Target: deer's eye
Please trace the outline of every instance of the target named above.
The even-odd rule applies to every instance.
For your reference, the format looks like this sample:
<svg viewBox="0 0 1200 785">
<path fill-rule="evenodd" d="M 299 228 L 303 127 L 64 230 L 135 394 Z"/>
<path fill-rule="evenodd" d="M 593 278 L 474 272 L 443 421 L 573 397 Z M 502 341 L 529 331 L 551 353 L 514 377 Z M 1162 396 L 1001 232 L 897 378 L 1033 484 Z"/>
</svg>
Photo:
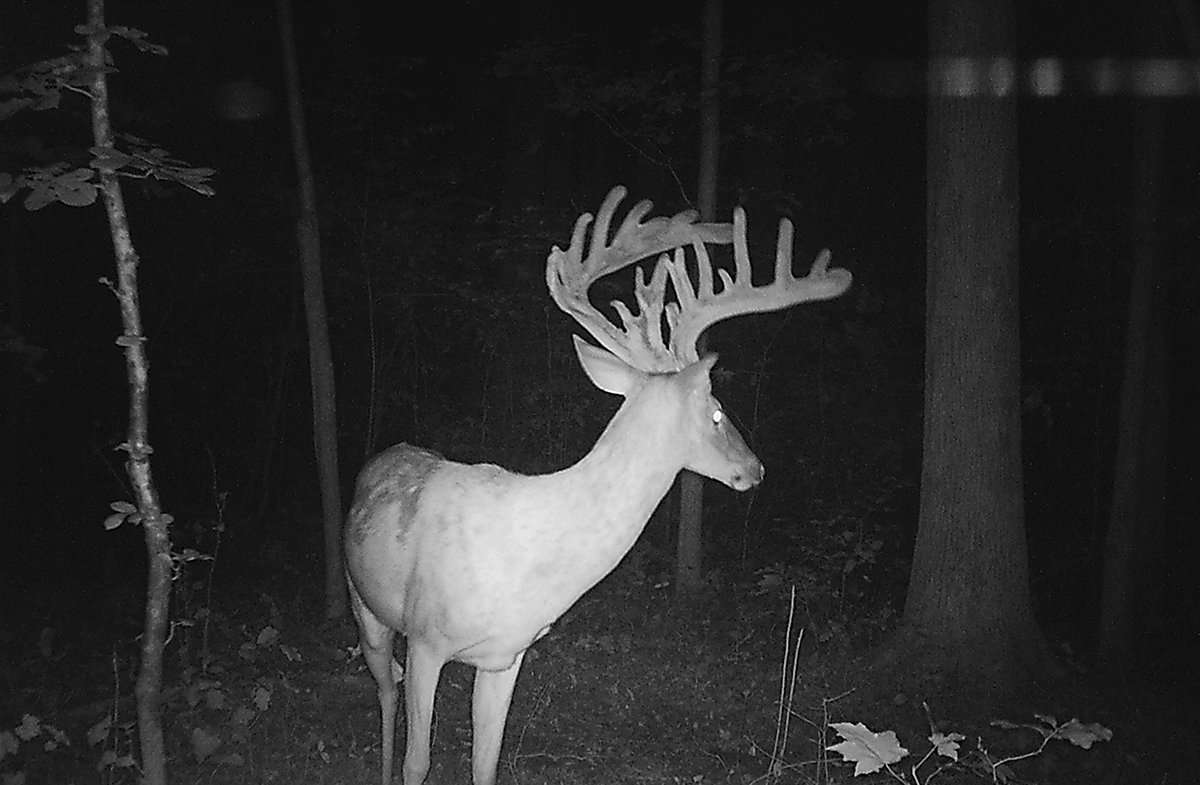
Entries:
<svg viewBox="0 0 1200 785">
<path fill-rule="evenodd" d="M 711 415 L 711 419 L 714 426 L 719 426 L 723 423 L 724 419 L 724 412 L 718 408 L 714 409 Z"/>
</svg>

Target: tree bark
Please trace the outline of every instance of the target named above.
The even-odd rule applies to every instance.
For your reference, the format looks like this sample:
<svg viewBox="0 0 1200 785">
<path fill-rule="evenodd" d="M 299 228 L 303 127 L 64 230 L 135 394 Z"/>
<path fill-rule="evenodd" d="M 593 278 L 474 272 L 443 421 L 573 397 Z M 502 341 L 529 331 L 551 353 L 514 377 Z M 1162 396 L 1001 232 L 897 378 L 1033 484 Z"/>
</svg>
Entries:
<svg viewBox="0 0 1200 785">
<path fill-rule="evenodd" d="M 341 548 L 342 509 L 339 481 L 335 378 L 325 301 L 316 195 L 301 95 L 290 0 L 277 0 L 277 11 L 294 160 L 296 165 L 300 210 L 297 226 L 297 235 L 309 345 L 310 372 L 313 406 L 314 443 L 322 508 L 325 560 L 325 615 L 329 620 L 345 616 L 347 599 Z"/>
<path fill-rule="evenodd" d="M 152 449 L 149 440 L 149 363 L 140 310 L 138 272 L 139 258 L 134 248 L 121 186 L 115 173 L 99 171 L 100 190 L 106 211 L 117 269 L 117 280 L 114 290 L 121 314 L 123 333 L 118 343 L 124 350 L 129 396 L 129 420 L 126 442 L 120 447 L 128 453 L 126 468 L 135 497 L 147 554 L 147 589 L 139 668 L 135 689 L 143 783 L 161 785 L 167 782 L 162 721 L 162 663 L 168 620 L 172 567 L 169 516 L 163 512 L 151 469 Z M 88 0 L 87 56 L 91 70 L 91 118 L 95 147 L 114 148 L 105 69 L 105 9 L 103 0 Z"/>
<path fill-rule="evenodd" d="M 720 71 L 722 40 L 722 0 L 706 0 L 703 14 L 698 195 L 698 210 L 702 221 L 714 221 L 719 164 L 720 120 Z M 680 474 L 680 504 L 675 585 L 677 595 L 684 596 L 695 594 L 702 585 L 703 519 L 703 479 L 699 476 L 686 470 Z M 706 337 L 703 333 L 697 340 L 697 350 L 702 356 L 706 349 Z"/>
<path fill-rule="evenodd" d="M 1016 83 L 993 77 L 1013 62 L 1014 33 L 1011 3 L 982 0 L 930 0 L 929 15 L 932 78 L 927 133 L 928 162 L 925 417 L 919 524 L 902 631 L 934 651 L 939 662 L 922 664 L 970 673 L 976 687 L 1004 689 L 1019 672 L 1041 661 L 1042 643 L 1032 612 L 1024 525 L 1019 386 L 1018 191 Z M 972 82 L 947 82 L 938 76 L 955 74 L 943 58 L 964 58 L 980 77 Z"/>
</svg>

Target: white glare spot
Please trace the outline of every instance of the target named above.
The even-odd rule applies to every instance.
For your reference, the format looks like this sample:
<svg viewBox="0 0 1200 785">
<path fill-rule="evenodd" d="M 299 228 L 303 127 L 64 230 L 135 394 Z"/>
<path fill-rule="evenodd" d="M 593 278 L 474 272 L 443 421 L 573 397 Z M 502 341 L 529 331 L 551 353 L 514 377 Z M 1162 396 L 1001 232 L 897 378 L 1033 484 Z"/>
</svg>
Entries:
<svg viewBox="0 0 1200 785">
<path fill-rule="evenodd" d="M 1063 92 L 1064 74 L 1062 61 L 1056 58 L 1039 58 L 1033 62 L 1029 72 L 1030 87 L 1033 94 L 1039 97 L 1050 97 L 1059 95 Z"/>
<path fill-rule="evenodd" d="M 1012 59 L 1004 57 L 998 57 L 993 59 L 988 68 L 988 80 L 993 95 L 1004 96 L 1014 93 L 1016 80 L 1016 69 Z"/>
</svg>

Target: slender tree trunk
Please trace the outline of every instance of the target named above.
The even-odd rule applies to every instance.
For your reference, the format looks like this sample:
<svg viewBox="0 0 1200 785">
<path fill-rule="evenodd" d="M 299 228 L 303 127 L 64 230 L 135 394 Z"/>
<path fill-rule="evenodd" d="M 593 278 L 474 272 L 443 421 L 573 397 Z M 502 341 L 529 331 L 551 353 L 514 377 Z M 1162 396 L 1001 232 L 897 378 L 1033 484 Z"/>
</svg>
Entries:
<svg viewBox="0 0 1200 785">
<path fill-rule="evenodd" d="M 984 689 L 1008 687 L 1023 669 L 1042 663 L 1043 646 L 1032 612 L 1024 526 L 1019 395 L 1018 182 L 1015 85 L 990 82 L 994 63 L 1012 63 L 1014 40 L 1011 3 L 992 0 L 930 0 L 929 15 L 932 78 L 927 136 L 928 169 L 925 418 L 919 526 L 904 617 L 904 631 L 929 648 L 940 666 L 985 677 L 972 683 Z M 966 58 L 983 77 L 969 89 L 938 77 L 955 73 L 943 67 L 945 57 Z"/>
<path fill-rule="evenodd" d="M 1124 373 L 1122 382 L 1111 513 L 1105 543 L 1102 597 L 1098 647 L 1099 660 L 1111 674 L 1128 670 L 1136 653 L 1136 641 L 1144 626 L 1138 624 L 1138 615 L 1152 618 L 1158 609 L 1145 607 L 1162 572 L 1154 566 L 1163 525 L 1165 481 L 1166 422 L 1164 304 L 1159 269 L 1159 253 L 1156 223 L 1163 152 L 1163 106 L 1147 97 L 1135 110 L 1134 252 L 1124 350 Z"/>
<path fill-rule="evenodd" d="M 24 451 L 26 429 L 21 427 L 24 417 L 24 388 L 30 381 L 23 369 L 33 372 L 33 359 L 23 348 L 25 330 L 22 305 L 23 287 L 16 259 L 17 211 L 9 209 L 3 238 L 0 242 L 0 254 L 4 259 L 4 301 L 0 306 L 0 314 L 5 315 L 0 321 L 0 363 L 16 369 L 3 383 L 3 399 L 0 406 L 0 449 L 4 452 L 0 467 L 0 499 L 17 499 L 16 492 L 25 470 L 20 468 L 19 457 Z M 5 328 L 11 329 L 12 340 L 21 342 L 17 346 L 6 349 L 13 354 L 5 358 Z"/>
<path fill-rule="evenodd" d="M 698 206 L 701 221 L 714 221 L 719 162 L 720 120 L 720 72 L 722 41 L 722 0 L 705 0 L 703 16 L 698 197 Z M 680 596 L 693 594 L 702 586 L 703 519 L 703 479 L 695 474 L 684 470 L 680 476 L 680 512 L 677 543 L 676 591 Z M 706 347 L 706 338 L 702 333 L 697 342 L 697 349 L 702 356 Z"/>
<path fill-rule="evenodd" d="M 147 591 L 138 676 L 135 687 L 143 783 L 161 785 L 167 782 L 161 712 L 162 663 L 168 619 L 172 568 L 169 526 L 172 518 L 163 512 L 151 470 L 149 432 L 149 363 L 139 304 L 138 259 L 131 236 L 122 190 L 115 173 L 100 171 L 100 188 L 108 219 L 117 269 L 116 294 L 124 331 L 118 343 L 124 350 L 129 391 L 129 424 L 124 449 L 128 454 L 126 468 L 135 496 L 148 558 Z M 105 25 L 103 0 L 88 0 L 88 57 L 93 74 L 90 86 L 93 135 L 96 147 L 113 148 L 114 136 L 110 121 L 106 74 L 104 70 L 106 36 L 101 32 Z"/>
<path fill-rule="evenodd" d="M 341 548 L 342 507 L 339 482 L 335 379 L 325 302 L 316 196 L 301 95 L 290 0 L 278 0 L 277 7 L 294 160 L 296 165 L 300 207 L 297 232 L 308 334 L 313 407 L 314 442 L 321 498 L 325 552 L 325 578 L 326 618 L 332 619 L 344 616 L 346 611 L 346 595 Z"/>
<path fill-rule="evenodd" d="M 292 302 L 289 306 L 288 326 L 283 332 L 279 343 L 276 370 L 273 378 L 268 380 L 267 403 L 261 415 L 262 431 L 259 440 L 263 446 L 256 481 L 258 496 L 254 520 L 263 521 L 270 505 L 275 499 L 272 494 L 273 470 L 277 453 L 280 449 L 281 438 L 284 428 L 284 405 L 287 397 L 288 381 L 292 350 L 291 332 L 298 319 L 298 299 L 294 294 L 288 298 Z"/>
</svg>

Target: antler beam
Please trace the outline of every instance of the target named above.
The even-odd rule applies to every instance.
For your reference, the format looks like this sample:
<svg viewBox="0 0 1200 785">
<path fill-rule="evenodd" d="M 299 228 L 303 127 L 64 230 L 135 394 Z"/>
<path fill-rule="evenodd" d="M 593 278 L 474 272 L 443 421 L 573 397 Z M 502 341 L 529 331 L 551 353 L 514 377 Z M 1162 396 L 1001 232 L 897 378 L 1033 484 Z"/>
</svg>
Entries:
<svg viewBox="0 0 1200 785">
<path fill-rule="evenodd" d="M 851 274 L 842 268 L 829 269 L 830 251 L 821 251 L 807 275 L 798 279 L 791 273 L 793 226 L 786 218 L 780 221 L 773 283 L 755 288 L 752 283 L 744 210 L 735 208 L 733 223 L 697 223 L 695 211 L 683 211 L 670 218 L 659 217 L 643 222 L 653 203 L 640 200 L 627 214 L 611 243 L 607 241 L 612 218 L 627 190 L 618 185 L 609 192 L 597 216 L 586 258 L 583 251 L 587 230 L 594 217 L 586 212 L 577 220 L 568 250 L 554 246 L 547 261 L 547 284 L 558 307 L 573 316 L 600 344 L 632 366 L 648 372 L 672 372 L 699 360 L 696 343 L 704 329 L 722 320 L 744 314 L 777 310 L 804 302 L 836 298 L 851 285 Z M 620 300 L 611 304 L 623 322 L 620 329 L 590 303 L 586 291 L 599 278 L 655 254 L 662 254 L 649 280 L 640 269 L 635 279 L 636 315 Z M 734 244 L 735 276 L 718 269 L 722 284 L 720 292 L 714 291 L 712 265 L 705 244 Z M 697 258 L 698 286 L 694 286 L 687 268 L 684 249 L 690 243 Z M 665 286 L 669 276 L 678 302 L 665 303 Z M 669 344 L 661 333 L 664 314 L 669 332 Z"/>
<path fill-rule="evenodd" d="M 778 310 L 797 304 L 834 298 L 846 291 L 852 282 L 851 272 L 841 268 L 830 269 L 831 253 L 827 248 L 819 253 L 806 276 L 798 278 L 792 274 L 793 226 L 789 219 L 781 219 L 778 233 L 774 280 L 769 284 L 757 287 L 752 285 L 750 260 L 746 238 L 746 218 L 743 208 L 734 209 L 733 231 L 734 278 L 726 270 L 716 269 L 723 285 L 720 292 L 714 292 L 712 266 L 703 244 L 693 243 L 697 257 L 698 287 L 694 288 L 688 272 L 682 247 L 676 249 L 673 258 L 660 260 L 660 265 L 668 268 L 679 305 L 667 305 L 667 317 L 671 335 L 671 352 L 686 365 L 698 359 L 696 347 L 700 335 L 705 329 L 725 319 L 745 314 Z"/>
<path fill-rule="evenodd" d="M 645 258 L 691 243 L 729 244 L 732 240 L 732 227 L 728 224 L 697 223 L 697 212 L 690 210 L 681 212 L 670 218 L 658 217 L 642 222 L 654 205 L 648 200 L 639 201 L 628 213 L 610 243 L 607 239 L 615 210 L 627 193 L 623 186 L 616 186 L 609 192 L 596 217 L 586 258 L 583 251 L 587 230 L 593 219 L 591 213 L 583 213 L 576 222 L 568 250 L 552 247 L 547 263 L 547 285 L 556 304 L 573 317 L 603 346 L 632 366 L 648 372 L 677 371 L 681 366 L 662 340 L 661 327 L 666 270 L 656 269 L 649 285 L 639 272 L 635 293 L 639 311 L 635 317 L 621 301 L 613 302 L 625 329 L 618 328 L 589 302 L 587 291 L 596 280 Z"/>
</svg>

